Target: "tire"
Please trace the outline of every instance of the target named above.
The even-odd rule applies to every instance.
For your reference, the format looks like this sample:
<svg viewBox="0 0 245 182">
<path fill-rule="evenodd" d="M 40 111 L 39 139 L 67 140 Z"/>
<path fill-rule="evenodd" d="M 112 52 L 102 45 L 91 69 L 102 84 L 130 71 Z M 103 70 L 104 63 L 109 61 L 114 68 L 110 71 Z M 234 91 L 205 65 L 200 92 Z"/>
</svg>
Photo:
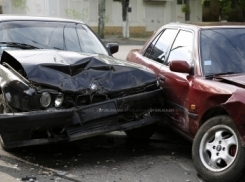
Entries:
<svg viewBox="0 0 245 182">
<path fill-rule="evenodd" d="M 153 124 L 145 126 L 138 128 L 134 129 L 125 131 L 126 135 L 128 136 L 130 140 L 137 141 L 145 141 L 147 140 L 155 133 L 156 129 L 156 124 Z"/>
<path fill-rule="evenodd" d="M 0 110 L 0 114 L 6 113 L 10 113 L 10 109 L 5 105 L 1 103 L 1 102 L 5 103 L 5 100 L 2 94 L 0 94 Z M 2 138 L 0 134 L 0 144 L 5 151 L 11 152 L 15 151 L 19 151 L 21 148 L 6 148 L 6 147 Z"/>
<path fill-rule="evenodd" d="M 1 114 L 5 113 L 6 107 L 5 108 L 4 104 L 1 104 L 5 102 L 4 98 L 2 94 L 0 94 L 0 114 Z M 7 151 L 1 136 L 0 134 L 0 145 L 1 145 L 3 149 Z"/>
<path fill-rule="evenodd" d="M 6 147 L 3 140 L 2 139 L 1 134 L 0 136 L 0 144 L 2 148 L 3 149 L 8 152 L 18 152 L 24 149 L 24 147 L 20 147 L 6 148 Z"/>
<path fill-rule="evenodd" d="M 0 134 L 0 144 L 2 148 L 6 151 L 11 152 L 11 148 L 10 150 L 7 148 L 6 148 L 1 136 Z"/>
<path fill-rule="evenodd" d="M 203 124 L 197 133 L 194 139 L 192 149 L 192 157 L 194 165 L 197 171 L 201 176 L 205 180 L 212 182 L 229 182 L 236 181 L 243 175 L 243 171 L 245 167 L 245 151 L 241 144 L 240 136 L 232 120 L 229 116 L 222 115 L 210 119 Z"/>
<path fill-rule="evenodd" d="M 0 94 L 0 114 L 5 113 L 10 113 L 10 109 L 4 104 L 2 103 L 5 103 L 5 98 L 4 100 L 3 94 Z"/>
<path fill-rule="evenodd" d="M 0 94 L 0 110 L 0 114 L 4 113 L 4 106 L 1 102 L 4 102 L 4 99 L 2 94 Z"/>
</svg>

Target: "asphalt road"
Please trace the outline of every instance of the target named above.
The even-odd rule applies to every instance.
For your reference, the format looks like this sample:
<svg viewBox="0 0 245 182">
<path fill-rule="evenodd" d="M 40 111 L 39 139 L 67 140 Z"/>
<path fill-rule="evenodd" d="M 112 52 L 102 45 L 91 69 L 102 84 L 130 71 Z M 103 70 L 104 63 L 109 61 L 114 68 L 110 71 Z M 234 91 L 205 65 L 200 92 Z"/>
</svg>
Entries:
<svg viewBox="0 0 245 182">
<path fill-rule="evenodd" d="M 87 182 L 202 182 L 203 180 L 198 176 L 191 159 L 191 143 L 175 132 L 170 129 L 164 124 L 147 143 L 136 143 L 128 140 L 127 136 L 122 132 L 114 132 L 70 143 L 64 143 L 52 145 L 48 145 L 29 147 L 22 150 L 9 153 L 0 148 L 0 182 L 24 181 L 22 180 L 45 182 Z M 113 55 L 120 59 L 125 59 L 128 51 L 133 48 L 140 48 L 140 46 L 120 46 L 120 53 Z"/>
<path fill-rule="evenodd" d="M 107 182 L 126 182 L 130 181 L 135 182 L 165 182 L 202 181 L 197 175 L 191 160 L 191 143 L 187 141 L 171 130 L 167 129 L 166 127 L 162 127 L 147 143 L 136 143 L 129 141 L 124 132 L 114 132 L 107 134 L 70 143 L 66 143 L 51 145 L 31 147 L 15 152 L 10 153 L 0 150 L 1 155 L 0 160 L 0 181 L 21 181 L 23 177 L 33 177 L 38 181 L 70 181 L 75 182 L 79 181 L 92 182 L 102 181 Z"/>
<path fill-rule="evenodd" d="M 135 45 L 129 45 L 131 46 L 127 45 L 119 45 L 119 51 L 116 53 L 112 55 L 115 57 L 123 60 L 127 60 L 126 59 L 128 52 L 132 49 L 141 49 L 142 47 L 143 46 Z"/>
</svg>

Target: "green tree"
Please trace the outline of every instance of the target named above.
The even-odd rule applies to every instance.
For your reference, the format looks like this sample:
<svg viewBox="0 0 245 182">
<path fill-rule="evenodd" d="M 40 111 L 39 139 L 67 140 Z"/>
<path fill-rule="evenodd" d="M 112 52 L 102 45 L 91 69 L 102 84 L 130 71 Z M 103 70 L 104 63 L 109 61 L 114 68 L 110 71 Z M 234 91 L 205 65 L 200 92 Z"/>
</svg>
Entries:
<svg viewBox="0 0 245 182">
<path fill-rule="evenodd" d="M 245 23 L 245 1 L 243 0 L 238 0 L 238 3 L 241 9 L 242 9 L 243 15 L 243 20 Z"/>
<path fill-rule="evenodd" d="M 189 0 L 185 0 L 185 3 L 182 8 L 182 12 L 186 13 L 185 14 L 185 21 L 190 21 L 190 4 Z"/>
<path fill-rule="evenodd" d="M 226 20 L 228 17 L 229 12 L 230 14 L 231 8 L 231 0 L 217 0 L 218 4 L 220 18 L 221 22 L 222 20 Z M 243 1 L 245 0 L 240 0 Z"/>
</svg>

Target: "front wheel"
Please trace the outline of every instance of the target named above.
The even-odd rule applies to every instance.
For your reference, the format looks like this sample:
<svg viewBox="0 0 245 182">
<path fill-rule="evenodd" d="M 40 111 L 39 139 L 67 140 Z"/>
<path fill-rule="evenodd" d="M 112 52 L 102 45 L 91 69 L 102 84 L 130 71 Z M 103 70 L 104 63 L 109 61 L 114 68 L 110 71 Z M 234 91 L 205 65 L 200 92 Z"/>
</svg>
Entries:
<svg viewBox="0 0 245 182">
<path fill-rule="evenodd" d="M 5 101 L 5 99 L 3 95 L 4 94 L 0 94 L 0 114 L 2 114 L 11 113 L 11 109 L 13 112 L 14 110 L 9 108 L 9 105 L 8 107 Z M 8 148 L 6 147 L 1 135 L 0 136 L 0 144 L 4 150 L 10 152 L 14 151 L 18 151 L 22 148 Z"/>
<path fill-rule="evenodd" d="M 245 151 L 241 144 L 239 134 L 232 120 L 229 116 L 220 116 L 214 117 L 210 119 L 205 123 L 201 127 L 194 138 L 192 150 L 192 157 L 194 165 L 198 173 L 206 180 L 210 182 L 230 182 L 238 180 L 242 176 L 245 165 Z"/>
</svg>

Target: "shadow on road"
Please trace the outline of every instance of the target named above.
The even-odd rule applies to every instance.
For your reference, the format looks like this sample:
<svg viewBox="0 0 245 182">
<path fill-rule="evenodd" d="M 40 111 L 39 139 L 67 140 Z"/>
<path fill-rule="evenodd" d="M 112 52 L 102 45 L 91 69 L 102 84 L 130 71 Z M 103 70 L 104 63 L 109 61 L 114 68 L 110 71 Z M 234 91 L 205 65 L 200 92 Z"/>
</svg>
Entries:
<svg viewBox="0 0 245 182">
<path fill-rule="evenodd" d="M 191 156 L 191 147 L 192 143 L 181 136 L 172 130 L 165 126 L 163 127 L 159 127 L 158 130 L 150 140 L 142 143 L 129 141 L 124 132 L 114 132 L 69 143 L 61 143 L 53 145 L 48 145 L 28 147 L 21 151 L 10 153 L 17 158 L 14 163 L 19 163 L 21 166 L 22 161 L 26 162 L 29 169 L 33 166 L 41 168 L 52 169 L 58 171 L 62 171 L 73 175 L 64 177 L 68 181 L 99 181 L 99 179 L 104 181 L 116 181 L 120 180 L 125 181 L 137 181 L 138 179 L 142 181 L 181 181 L 185 180 L 205 182 L 201 178 L 197 176 L 196 172 L 192 163 Z M 0 165 L 0 170 L 5 171 L 17 179 L 21 174 L 14 175 L 14 170 L 5 167 Z M 10 163 L 14 165 L 12 160 L 6 156 L 2 156 L 1 160 L 6 163 Z M 240 181 L 245 181 L 244 178 Z"/>
<path fill-rule="evenodd" d="M 25 149 L 20 152 L 13 152 L 13 154 L 20 158 L 25 159 L 31 162 L 36 163 L 40 165 L 61 170 L 66 170 L 75 166 L 79 167 L 91 165 L 91 166 L 100 165 L 109 161 L 115 161 L 119 163 L 132 161 L 136 157 L 145 156 L 152 157 L 160 155 L 162 156 L 167 155 L 171 155 L 175 154 L 175 157 L 185 157 L 189 159 L 191 158 L 191 143 L 183 138 L 175 132 L 167 128 L 160 127 L 154 136 L 147 142 L 139 143 L 141 142 L 133 142 L 128 139 L 124 132 L 114 132 L 90 138 L 85 139 L 78 141 L 67 143 L 63 143 L 48 145 L 29 147 Z"/>
</svg>

